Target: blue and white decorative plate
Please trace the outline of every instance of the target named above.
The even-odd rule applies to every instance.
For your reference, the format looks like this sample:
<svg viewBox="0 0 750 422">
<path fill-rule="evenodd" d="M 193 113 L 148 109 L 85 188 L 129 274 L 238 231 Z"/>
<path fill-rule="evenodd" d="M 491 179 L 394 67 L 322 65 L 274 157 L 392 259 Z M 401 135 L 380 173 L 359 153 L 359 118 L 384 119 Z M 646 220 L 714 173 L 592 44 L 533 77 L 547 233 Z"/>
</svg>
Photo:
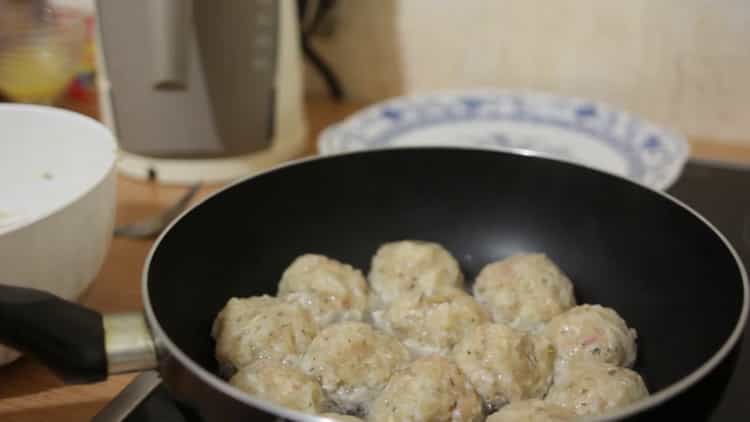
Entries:
<svg viewBox="0 0 750 422">
<path fill-rule="evenodd" d="M 433 145 L 525 150 L 577 163 L 622 176 L 655 189 L 665 190 L 677 179 L 688 157 L 689 147 L 684 137 L 605 104 L 588 100 L 537 93 L 485 90 L 449 92 L 400 97 L 368 107 L 340 123 L 327 128 L 319 137 L 318 146 L 321 156 L 359 150 L 405 146 L 424 146 Z"/>
</svg>

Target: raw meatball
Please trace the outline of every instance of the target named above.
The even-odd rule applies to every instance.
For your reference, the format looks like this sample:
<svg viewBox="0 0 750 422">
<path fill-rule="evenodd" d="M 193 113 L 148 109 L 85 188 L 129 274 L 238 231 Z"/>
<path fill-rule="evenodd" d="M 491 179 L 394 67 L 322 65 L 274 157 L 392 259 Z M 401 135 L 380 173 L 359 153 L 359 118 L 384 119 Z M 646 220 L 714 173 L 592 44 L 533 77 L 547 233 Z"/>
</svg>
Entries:
<svg viewBox="0 0 750 422">
<path fill-rule="evenodd" d="M 387 386 L 373 404 L 368 418 L 369 422 L 468 422 L 481 421 L 483 417 L 481 400 L 465 377 L 454 363 L 443 357 L 435 355 L 417 359 L 408 368 L 393 375 Z"/>
<path fill-rule="evenodd" d="M 255 395 L 292 409 L 310 413 L 318 413 L 325 407 L 325 396 L 318 382 L 298 369 L 273 362 L 266 362 L 260 361 L 239 371 L 230 379 L 230 383 L 244 392 Z"/>
<path fill-rule="evenodd" d="M 474 328 L 453 349 L 452 356 L 461 370 L 471 382 L 483 400 L 488 411 L 495 410 L 510 402 L 532 398 L 542 398 L 547 391 L 552 381 L 555 356 L 555 351 L 551 344 L 542 336 L 536 336 L 513 329 L 503 324 L 487 323 Z"/>
<path fill-rule="evenodd" d="M 543 254 L 520 254 L 489 264 L 483 268 L 477 278 L 473 288 L 476 299 L 490 311 L 495 322 L 506 323 L 515 328 L 526 330 L 535 330 L 555 316 L 563 312 L 576 304 L 571 281 L 566 277 L 556 265 Z"/>
<path fill-rule="evenodd" d="M 463 291 L 455 288 L 445 288 L 430 295 L 419 292 L 412 292 L 404 295 L 395 301 L 384 311 L 377 311 L 373 313 L 376 326 L 397 337 L 417 355 L 426 355 L 435 353 L 447 356 L 454 345 L 458 343 L 466 332 L 473 327 L 488 320 L 488 316 L 477 302 L 469 295 Z"/>
<path fill-rule="evenodd" d="M 298 305 L 283 302 L 276 298 L 265 296 L 260 297 L 240 298 L 231 298 L 214 321 L 212 335 L 216 342 L 215 354 L 224 374 L 231 373 L 235 369 L 239 369 L 261 360 L 270 360 L 286 364 L 293 364 L 297 362 L 319 330 L 309 312 Z"/>
<path fill-rule="evenodd" d="M 287 268 L 282 277 L 279 285 L 278 296 L 292 302 L 299 303 L 313 315 L 319 326 L 323 327 L 335 322 L 347 320 L 361 321 L 366 311 L 368 303 L 368 288 L 364 277 L 360 271 L 348 265 L 321 255 L 306 254 L 299 257 Z"/>
<path fill-rule="evenodd" d="M 344 422 L 364 422 L 363 420 L 357 417 L 349 415 L 345 415 L 334 413 L 327 413 L 320 415 L 333 421 Z"/>
<path fill-rule="evenodd" d="M 576 418 L 576 414 L 566 408 L 538 399 L 530 399 L 511 403 L 501 409 L 487 418 L 485 422 L 562 422 L 571 421 Z"/>
<path fill-rule="evenodd" d="M 544 329 L 543 332 L 555 346 L 558 352 L 557 363 L 558 369 L 563 369 L 567 364 L 584 361 L 597 361 L 620 366 L 631 366 L 635 361 L 637 352 L 636 341 L 637 335 L 635 330 L 628 328 L 625 322 L 614 310 L 597 305 L 582 305 L 571 309 L 551 320 Z"/>
<path fill-rule="evenodd" d="M 598 362 L 570 365 L 564 375 L 556 378 L 545 400 L 551 403 L 559 405 L 573 411 L 579 415 L 597 415 L 613 409 L 622 407 L 637 401 L 645 397 L 649 394 L 641 377 L 635 372 L 629 369 Z"/>
<path fill-rule="evenodd" d="M 323 388 L 338 409 L 345 413 L 358 413 L 363 411 L 365 407 L 385 386 L 394 371 L 408 363 L 409 357 L 408 350 L 395 338 L 377 331 L 370 325 L 359 322 L 342 322 L 328 327 L 320 332 L 310 345 L 301 362 L 301 366 L 304 371 L 319 380 Z"/>
<path fill-rule="evenodd" d="M 383 305 L 389 304 L 402 295 L 409 292 L 425 293 L 430 294 L 436 289 L 444 287 L 460 287 L 463 281 L 463 276 L 460 271 L 457 261 L 447 250 L 437 243 L 407 240 L 384 244 L 380 247 L 372 259 L 369 279 L 372 288 Z"/>
</svg>

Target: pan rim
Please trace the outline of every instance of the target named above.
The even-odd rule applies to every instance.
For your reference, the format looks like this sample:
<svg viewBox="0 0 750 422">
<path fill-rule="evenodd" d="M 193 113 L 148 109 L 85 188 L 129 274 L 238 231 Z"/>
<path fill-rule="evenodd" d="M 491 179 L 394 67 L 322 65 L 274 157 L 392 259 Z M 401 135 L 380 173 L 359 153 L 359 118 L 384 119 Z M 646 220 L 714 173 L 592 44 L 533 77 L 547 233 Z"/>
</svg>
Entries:
<svg viewBox="0 0 750 422">
<path fill-rule="evenodd" d="M 540 158 L 585 168 L 598 173 L 634 184 L 661 196 L 689 212 L 712 231 L 730 252 L 740 273 L 743 288 L 741 312 L 732 332 L 719 349 L 707 360 L 695 370 L 671 385 L 641 401 L 602 415 L 584 419 L 589 422 L 617 421 L 635 415 L 666 402 L 682 393 L 708 375 L 722 362 L 738 343 L 747 323 L 749 308 L 750 287 L 746 269 L 741 259 L 731 243 L 708 219 L 680 200 L 665 192 L 650 187 L 622 176 L 610 173 L 569 160 L 530 150 L 515 148 L 495 148 L 491 150 L 479 147 L 457 146 L 399 146 L 368 150 L 344 152 L 327 156 L 312 156 L 290 161 L 250 176 L 242 178 L 230 183 L 207 196 L 178 216 L 161 234 L 150 249 L 143 267 L 141 292 L 146 318 L 160 348 L 165 347 L 168 354 L 176 359 L 201 380 L 220 392 L 242 403 L 285 418 L 302 422 L 331 422 L 328 418 L 292 410 L 256 396 L 245 393 L 204 368 L 184 353 L 166 334 L 155 316 L 148 291 L 148 275 L 154 255 L 162 241 L 181 220 L 194 209 L 225 191 L 254 178 L 300 164 L 346 156 L 374 154 L 385 151 L 402 150 L 454 150 L 485 151 L 492 153 L 518 155 L 535 158 Z"/>
</svg>

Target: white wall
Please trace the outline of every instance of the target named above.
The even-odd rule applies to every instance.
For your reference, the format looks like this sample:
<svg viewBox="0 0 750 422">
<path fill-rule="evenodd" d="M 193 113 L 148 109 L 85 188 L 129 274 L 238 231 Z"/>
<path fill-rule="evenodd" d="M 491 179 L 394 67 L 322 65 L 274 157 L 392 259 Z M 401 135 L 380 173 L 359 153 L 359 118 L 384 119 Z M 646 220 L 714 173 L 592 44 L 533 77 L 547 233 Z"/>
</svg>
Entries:
<svg viewBox="0 0 750 422">
<path fill-rule="evenodd" d="M 693 137 L 750 145 L 750 1 L 744 0 L 551 0 L 461 0 L 340 0 L 335 13 L 337 28 L 332 37 L 315 41 L 322 55 L 329 59 L 354 98 L 376 100 L 401 93 L 474 86 L 522 87 L 595 98 L 611 102 L 677 129 Z M 320 92 L 322 88 L 316 77 L 308 75 L 308 88 Z"/>
</svg>

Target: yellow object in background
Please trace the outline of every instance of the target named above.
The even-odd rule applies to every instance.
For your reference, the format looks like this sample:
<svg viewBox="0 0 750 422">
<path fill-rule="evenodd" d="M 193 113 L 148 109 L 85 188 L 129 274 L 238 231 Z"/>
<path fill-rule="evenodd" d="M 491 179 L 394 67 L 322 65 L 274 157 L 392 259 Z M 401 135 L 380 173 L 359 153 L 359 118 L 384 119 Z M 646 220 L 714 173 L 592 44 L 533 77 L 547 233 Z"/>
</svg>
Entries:
<svg viewBox="0 0 750 422">
<path fill-rule="evenodd" d="M 7 2 L 0 0 L 0 15 L 7 10 L 12 11 L 0 20 L 0 89 L 0 94 L 11 101 L 33 103 L 52 104 L 63 96 L 77 72 L 81 68 L 87 25 L 86 20 L 88 16 L 84 11 L 74 8 L 52 7 L 45 0 L 17 1 Z"/>
<path fill-rule="evenodd" d="M 62 94 L 74 75 L 79 65 L 78 60 L 72 60 L 68 49 L 51 39 L 40 39 L 33 45 L 23 45 L 9 50 L 0 55 L 0 91 L 15 101 L 37 103 L 51 103 Z"/>
<path fill-rule="evenodd" d="M 96 68 L 96 49 L 94 32 L 95 30 L 95 19 L 93 15 L 86 17 L 85 22 L 86 27 L 83 44 L 83 53 L 77 71 L 80 74 L 85 74 L 94 73 Z"/>
</svg>

